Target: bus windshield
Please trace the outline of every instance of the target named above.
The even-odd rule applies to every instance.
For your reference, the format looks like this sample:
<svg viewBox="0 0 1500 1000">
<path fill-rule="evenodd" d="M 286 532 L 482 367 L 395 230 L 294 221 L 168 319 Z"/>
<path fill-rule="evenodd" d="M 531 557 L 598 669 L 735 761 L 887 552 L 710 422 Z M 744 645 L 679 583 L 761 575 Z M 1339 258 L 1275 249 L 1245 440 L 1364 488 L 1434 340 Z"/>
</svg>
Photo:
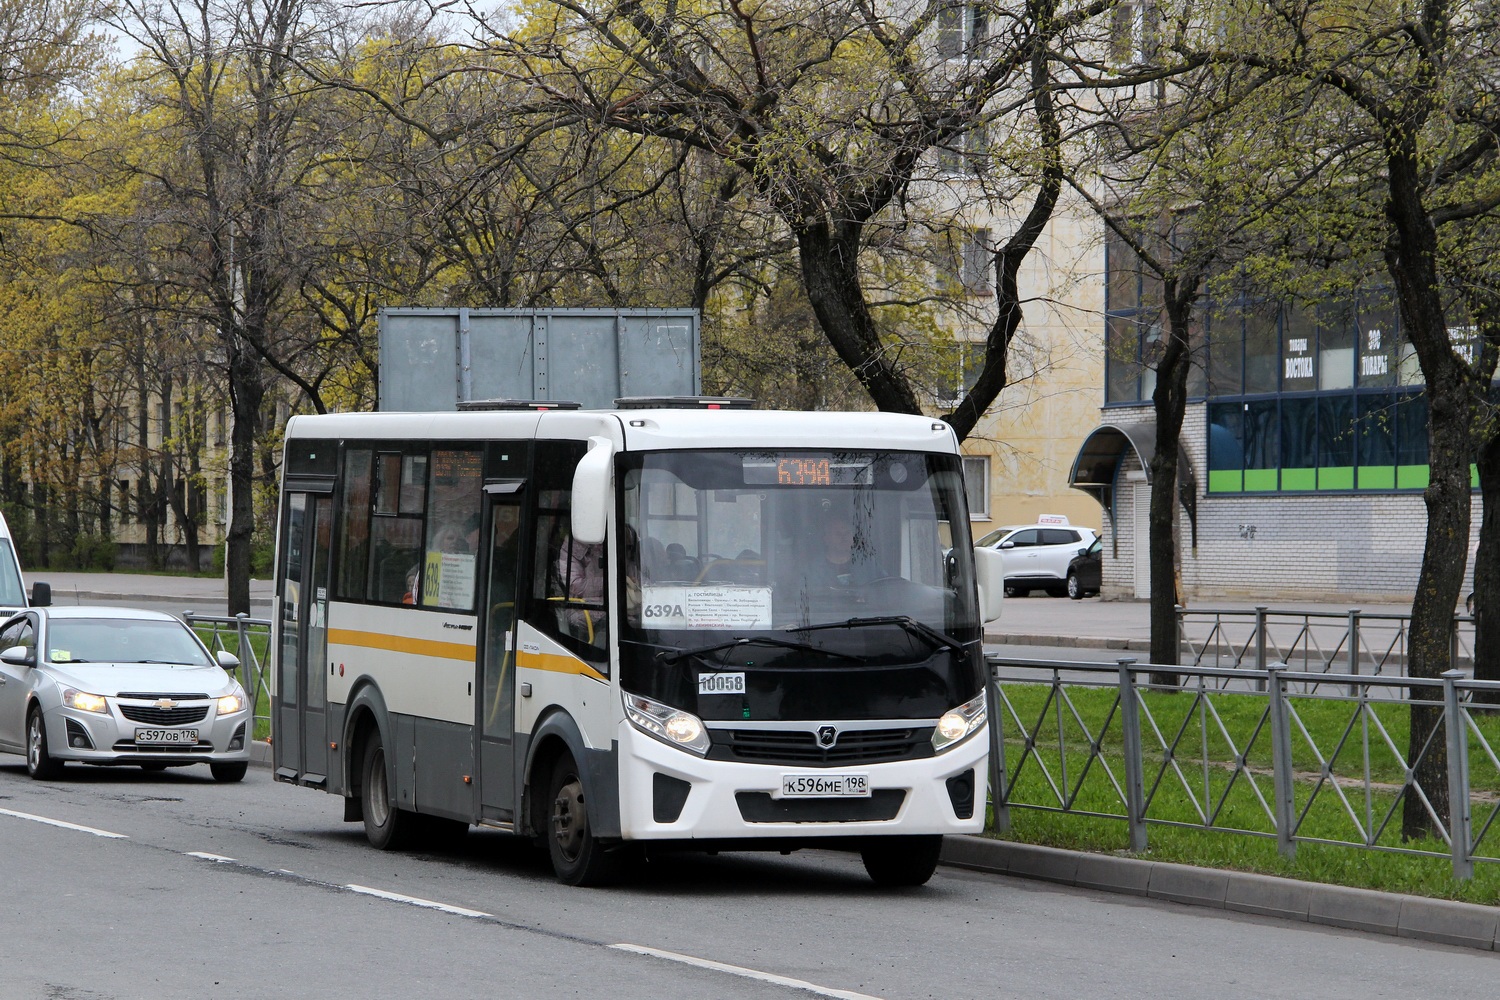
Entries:
<svg viewBox="0 0 1500 1000">
<path fill-rule="evenodd" d="M 644 642 L 664 642 L 663 632 L 675 633 L 668 645 L 712 642 L 711 633 L 804 629 L 859 619 L 906 618 L 945 635 L 971 640 L 978 630 L 961 471 L 957 456 L 883 451 L 744 451 L 649 452 L 626 456 L 624 479 L 626 614 L 628 627 Z"/>
</svg>

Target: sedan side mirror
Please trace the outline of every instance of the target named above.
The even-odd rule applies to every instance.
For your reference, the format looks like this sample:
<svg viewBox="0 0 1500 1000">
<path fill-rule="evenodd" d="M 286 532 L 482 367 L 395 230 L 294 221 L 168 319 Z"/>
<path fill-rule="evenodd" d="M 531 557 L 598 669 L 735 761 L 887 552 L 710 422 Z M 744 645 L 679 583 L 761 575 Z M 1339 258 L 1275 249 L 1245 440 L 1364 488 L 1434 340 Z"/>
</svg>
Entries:
<svg viewBox="0 0 1500 1000">
<path fill-rule="evenodd" d="M 240 666 L 240 661 L 238 657 L 224 650 L 220 650 L 215 653 L 218 664 L 227 671 L 232 671 Z"/>
<path fill-rule="evenodd" d="M 0 661 L 17 666 L 34 666 L 35 660 L 32 648 L 22 645 L 18 645 L 0 651 Z"/>
<path fill-rule="evenodd" d="M 1012 549 L 1015 547 L 1015 543 L 1012 541 L 1004 541 L 999 546 L 1000 549 Z"/>
</svg>

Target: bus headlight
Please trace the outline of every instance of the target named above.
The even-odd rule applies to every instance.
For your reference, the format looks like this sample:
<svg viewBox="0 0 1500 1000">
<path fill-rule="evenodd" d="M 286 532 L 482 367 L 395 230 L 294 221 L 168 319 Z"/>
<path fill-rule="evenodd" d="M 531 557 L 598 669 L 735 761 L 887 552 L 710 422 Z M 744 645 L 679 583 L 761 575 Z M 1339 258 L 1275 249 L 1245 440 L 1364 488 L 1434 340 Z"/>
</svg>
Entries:
<svg viewBox="0 0 1500 1000">
<path fill-rule="evenodd" d="M 671 745 L 688 750 L 701 756 L 706 754 L 710 745 L 709 736 L 701 720 L 689 713 L 654 701 L 644 697 L 626 693 L 623 697 L 627 718 L 634 727 Z"/>
<path fill-rule="evenodd" d="M 936 752 L 941 752 L 962 741 L 983 725 L 986 719 L 986 696 L 982 690 L 979 695 L 962 705 L 947 712 L 939 719 L 932 736 L 932 742 Z"/>
</svg>

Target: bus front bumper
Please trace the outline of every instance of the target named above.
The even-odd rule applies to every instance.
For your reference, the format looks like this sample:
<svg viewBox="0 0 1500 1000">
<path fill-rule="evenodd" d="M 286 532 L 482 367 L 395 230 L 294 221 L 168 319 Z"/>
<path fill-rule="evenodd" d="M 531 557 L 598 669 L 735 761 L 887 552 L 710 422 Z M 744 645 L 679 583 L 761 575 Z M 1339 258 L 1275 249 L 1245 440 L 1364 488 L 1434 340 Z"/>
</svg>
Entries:
<svg viewBox="0 0 1500 1000">
<path fill-rule="evenodd" d="M 986 805 L 989 735 L 985 726 L 941 755 L 921 759 L 851 766 L 815 767 L 708 760 L 659 741 L 623 723 L 619 731 L 622 835 L 627 840 L 736 840 L 979 833 L 983 829 Z M 783 784 L 786 777 L 825 780 L 799 784 L 815 786 L 807 795 L 787 795 Z"/>
</svg>

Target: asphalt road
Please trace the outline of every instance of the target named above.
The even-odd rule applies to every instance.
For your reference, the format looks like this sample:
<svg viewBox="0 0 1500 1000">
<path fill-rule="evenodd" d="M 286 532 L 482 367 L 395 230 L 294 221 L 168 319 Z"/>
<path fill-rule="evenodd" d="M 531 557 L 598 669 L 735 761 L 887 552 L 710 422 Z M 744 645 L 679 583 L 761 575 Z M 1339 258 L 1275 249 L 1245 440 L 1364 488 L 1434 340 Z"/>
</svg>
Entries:
<svg viewBox="0 0 1500 1000">
<path fill-rule="evenodd" d="M 1262 998 L 1493 997 L 1496 958 L 1488 954 L 945 868 L 922 890 L 879 890 L 869 883 L 856 856 L 829 852 L 676 857 L 647 865 L 633 882 L 612 890 L 573 889 L 555 884 L 543 857 L 515 838 L 479 830 L 449 853 L 384 854 L 369 848 L 358 825 L 343 823 L 337 798 L 273 782 L 261 766 L 239 785 L 216 785 L 202 767 L 149 775 L 134 768 L 76 769 L 57 784 L 30 781 L 20 758 L 0 755 L 0 849 L 7 860 L 0 923 L 0 998 L 363 997 L 591 996 L 986 998 Z"/>
</svg>

